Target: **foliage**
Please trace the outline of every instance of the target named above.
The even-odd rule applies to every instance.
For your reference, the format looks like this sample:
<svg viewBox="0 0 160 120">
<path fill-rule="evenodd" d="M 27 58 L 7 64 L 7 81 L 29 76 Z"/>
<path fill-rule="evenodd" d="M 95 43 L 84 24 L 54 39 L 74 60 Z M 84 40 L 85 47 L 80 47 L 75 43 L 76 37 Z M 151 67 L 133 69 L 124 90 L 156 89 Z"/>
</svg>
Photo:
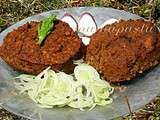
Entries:
<svg viewBox="0 0 160 120">
<path fill-rule="evenodd" d="M 156 105 L 156 107 L 152 117 L 151 116 L 151 120 L 160 120 L 160 100 L 157 100 Z"/>
<path fill-rule="evenodd" d="M 101 0 L 95 0 L 96 7 L 97 6 L 101 6 Z"/>
<path fill-rule="evenodd" d="M 5 25 L 5 21 L 1 18 L 0 19 L 0 26 L 1 26 Z"/>
<path fill-rule="evenodd" d="M 143 5 L 136 10 L 138 10 L 138 14 L 143 17 L 146 17 L 147 18 L 148 16 L 149 18 L 152 10 L 152 5 L 146 4 L 144 5 Z"/>
<path fill-rule="evenodd" d="M 118 9 L 122 9 L 137 14 L 146 18 L 151 18 L 155 20 L 160 27 L 160 0 L 0 0 L 0 32 L 7 27 L 15 22 L 16 22 L 29 16 L 46 11 L 60 8 L 76 6 L 97 6 L 112 7 Z M 156 107 L 152 110 L 154 110 L 154 114 L 152 116 L 152 120 L 160 120 L 160 98 L 158 98 L 158 100 L 156 102 Z M 150 110 L 146 109 L 145 108 L 145 113 L 142 115 L 148 116 L 148 114 Z M 142 113 L 139 110 L 138 114 L 134 114 L 136 115 L 134 116 L 138 118 L 138 115 Z M 119 118 L 119 120 L 123 119 L 121 118 Z M 154 106 L 155 104 L 151 105 Z M 126 120 L 129 119 L 128 117 Z"/>
</svg>

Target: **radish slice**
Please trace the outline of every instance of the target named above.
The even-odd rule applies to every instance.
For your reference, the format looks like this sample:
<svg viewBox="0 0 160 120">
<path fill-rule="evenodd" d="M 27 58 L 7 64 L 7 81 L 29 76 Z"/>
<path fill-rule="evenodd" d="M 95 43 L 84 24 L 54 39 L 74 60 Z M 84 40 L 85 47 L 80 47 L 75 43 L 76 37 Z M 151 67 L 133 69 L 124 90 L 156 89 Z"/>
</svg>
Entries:
<svg viewBox="0 0 160 120">
<path fill-rule="evenodd" d="M 88 37 L 81 37 L 83 44 L 87 46 L 87 44 L 88 46 L 90 42 L 90 38 Z"/>
<path fill-rule="evenodd" d="M 97 30 L 97 26 L 96 22 L 94 18 L 91 14 L 86 12 L 87 13 L 83 13 L 81 16 L 78 24 L 79 28 L 78 27 L 79 32 L 85 35 L 86 36 L 90 36 L 94 34 Z"/>
<path fill-rule="evenodd" d="M 102 24 L 101 24 L 99 28 L 101 29 L 102 28 L 106 26 L 107 25 L 114 24 L 112 23 L 118 22 L 118 20 L 113 18 L 110 19 L 106 21 Z"/>
<path fill-rule="evenodd" d="M 69 25 L 73 30 L 73 31 L 77 31 L 78 29 L 78 25 L 75 19 L 71 14 L 67 13 L 62 17 L 61 21 L 62 20 L 64 22 L 68 23 Z"/>
</svg>

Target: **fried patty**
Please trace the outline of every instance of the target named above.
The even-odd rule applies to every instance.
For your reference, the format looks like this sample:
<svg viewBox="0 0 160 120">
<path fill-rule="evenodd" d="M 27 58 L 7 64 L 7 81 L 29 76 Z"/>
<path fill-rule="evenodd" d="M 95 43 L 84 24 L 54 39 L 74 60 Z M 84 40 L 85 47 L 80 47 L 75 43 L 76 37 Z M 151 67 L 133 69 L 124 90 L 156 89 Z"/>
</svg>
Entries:
<svg viewBox="0 0 160 120">
<path fill-rule="evenodd" d="M 59 20 L 57 20 L 52 31 L 46 38 L 44 42 L 43 42 L 41 46 L 37 44 L 37 34 L 38 26 L 39 22 L 29 22 L 23 25 L 11 32 L 7 34 L 2 45 L 0 47 L 0 55 L 3 60 L 7 63 L 12 66 L 17 70 L 23 71 L 27 73 L 36 74 L 37 74 L 47 67 L 52 65 L 52 69 L 57 70 L 62 70 L 63 66 L 64 66 L 68 65 L 75 55 L 78 53 L 81 46 L 81 41 L 77 33 L 72 30 L 68 24 L 63 22 Z"/>
<path fill-rule="evenodd" d="M 87 49 L 86 60 L 86 62 L 94 67 L 103 75 L 105 79 L 111 82 L 120 82 L 128 80 L 128 81 L 135 77 L 138 73 L 142 73 L 146 70 L 156 65 L 160 59 L 160 37 L 158 33 L 158 29 L 156 27 L 153 23 L 149 21 L 139 20 L 133 20 L 123 21 L 123 20 L 118 22 L 111 25 L 108 25 L 101 29 L 100 29 L 92 36 L 91 41 Z"/>
</svg>

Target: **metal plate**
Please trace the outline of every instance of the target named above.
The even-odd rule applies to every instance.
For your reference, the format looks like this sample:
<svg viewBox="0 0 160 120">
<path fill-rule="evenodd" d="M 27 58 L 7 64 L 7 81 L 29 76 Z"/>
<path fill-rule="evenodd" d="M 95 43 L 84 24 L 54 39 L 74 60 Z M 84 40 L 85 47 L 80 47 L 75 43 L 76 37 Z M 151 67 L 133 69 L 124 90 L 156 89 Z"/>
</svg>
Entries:
<svg viewBox="0 0 160 120">
<path fill-rule="evenodd" d="M 94 110 L 85 112 L 69 108 L 64 108 L 44 109 L 40 108 L 34 103 L 26 96 L 21 96 L 16 94 L 13 83 L 12 78 L 19 74 L 19 73 L 15 71 L 1 60 L 0 63 L 0 101 L 3 107 L 9 111 L 27 118 L 40 120 L 109 120 L 122 115 L 129 113 L 128 107 L 124 97 L 122 97 L 124 94 L 128 97 L 131 108 L 134 111 L 143 106 L 149 102 L 155 97 L 159 94 L 160 82 L 160 65 L 151 70 L 136 78 L 129 83 L 124 83 L 127 89 L 116 94 L 123 94 L 120 96 L 114 96 L 114 100 L 113 104 L 108 105 L 104 107 L 96 107 Z M 52 14 L 56 14 L 60 19 L 66 12 L 70 13 L 78 20 L 81 14 L 85 12 L 90 12 L 95 18 L 98 26 L 107 20 L 111 18 L 128 20 L 129 19 L 137 19 L 141 17 L 124 11 L 117 10 L 110 8 L 85 7 L 78 7 L 80 8 L 74 7 L 76 8 L 71 8 L 56 10 L 51 11 L 36 15 L 23 20 L 10 27 L 4 31 L 0 35 L 0 42 L 2 43 L 3 39 L 7 33 L 29 21 L 34 20 L 41 20 L 45 17 Z"/>
</svg>

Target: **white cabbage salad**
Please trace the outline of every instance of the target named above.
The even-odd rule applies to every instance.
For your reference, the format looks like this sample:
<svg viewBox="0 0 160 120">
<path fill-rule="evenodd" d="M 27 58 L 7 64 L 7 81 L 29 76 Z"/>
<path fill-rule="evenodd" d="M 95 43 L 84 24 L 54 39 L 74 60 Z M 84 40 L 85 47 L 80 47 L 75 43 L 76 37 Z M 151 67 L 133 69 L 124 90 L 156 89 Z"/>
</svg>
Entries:
<svg viewBox="0 0 160 120">
<path fill-rule="evenodd" d="M 25 74 L 18 76 L 18 80 L 15 84 L 17 89 L 20 90 L 20 93 L 28 94 L 29 97 L 41 107 L 46 108 L 61 107 L 68 106 L 70 107 L 79 109 L 83 111 L 87 109 L 88 110 L 89 110 L 93 109 L 96 105 L 103 106 L 108 105 L 106 104 L 111 104 L 113 100 L 110 96 L 113 92 L 113 87 L 111 87 L 109 83 L 104 80 L 101 79 L 99 74 L 98 73 L 92 66 L 85 64 L 79 64 L 75 67 L 74 72 L 74 74 L 70 75 L 67 74 L 63 72 L 59 72 L 57 73 L 50 69 L 50 67 L 49 67 L 36 76 L 30 75 L 25 75 Z"/>
</svg>

